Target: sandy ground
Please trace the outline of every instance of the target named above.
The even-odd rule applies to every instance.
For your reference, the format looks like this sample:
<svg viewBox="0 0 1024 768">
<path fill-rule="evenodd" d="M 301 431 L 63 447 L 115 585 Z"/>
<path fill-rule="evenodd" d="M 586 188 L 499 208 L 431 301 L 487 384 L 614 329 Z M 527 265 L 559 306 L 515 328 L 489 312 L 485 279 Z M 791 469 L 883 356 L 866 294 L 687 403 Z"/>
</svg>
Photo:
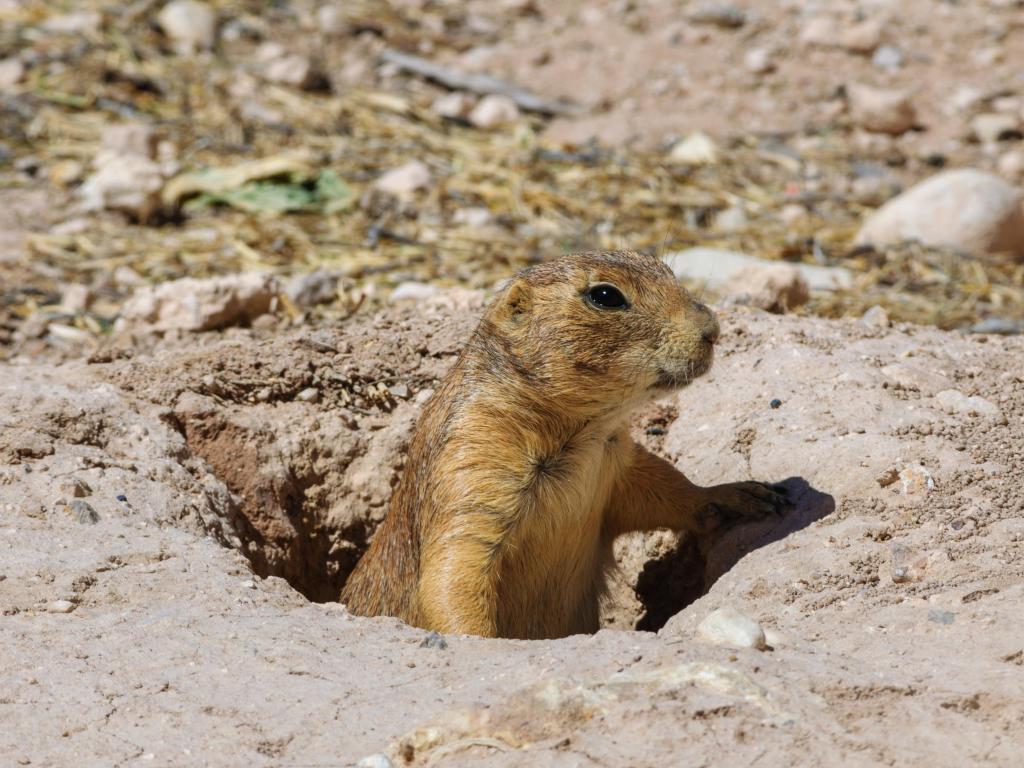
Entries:
<svg viewBox="0 0 1024 768">
<path fill-rule="evenodd" d="M 440 643 L 394 620 L 352 618 L 335 602 L 310 602 L 277 573 L 320 600 L 339 582 L 375 525 L 401 462 L 403 439 L 425 393 L 446 369 L 477 312 L 475 295 L 448 294 L 423 306 L 393 309 L 343 325 L 278 334 L 236 330 L 58 365 L 6 365 L 0 376 L 0 609 L 1 750 L 17 765 L 350 765 L 368 754 L 389 753 L 396 765 L 706 765 L 1013 765 L 1024 746 L 1022 504 L 1023 340 L 950 334 L 911 326 L 888 330 L 738 310 L 725 314 L 721 357 L 709 376 L 636 417 L 637 433 L 701 483 L 753 477 L 785 482 L 796 505 L 783 520 L 737 528 L 700 564 L 711 589 L 653 633 L 627 631 L 648 610 L 632 591 L 644 572 L 670 558 L 660 541 L 625 543 L 610 628 L 594 635 L 532 643 L 451 637 Z M 710 610 L 728 604 L 761 621 L 775 646 L 769 651 L 729 650 L 695 639 L 695 626 Z M 230 425 L 234 453 L 224 456 L 203 433 L 203 424 Z M 331 564 L 299 562 L 312 541 Z M 312 385 L 322 392 L 319 403 L 295 399 Z M 379 397 L 379 383 L 406 397 Z"/>
</svg>

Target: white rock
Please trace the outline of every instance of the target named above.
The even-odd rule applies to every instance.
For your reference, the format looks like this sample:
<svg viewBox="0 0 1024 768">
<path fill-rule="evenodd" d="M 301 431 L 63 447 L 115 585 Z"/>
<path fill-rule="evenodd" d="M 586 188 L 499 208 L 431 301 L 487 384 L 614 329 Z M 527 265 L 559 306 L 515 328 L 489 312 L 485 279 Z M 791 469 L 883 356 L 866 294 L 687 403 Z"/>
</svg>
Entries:
<svg viewBox="0 0 1024 768">
<path fill-rule="evenodd" d="M 61 599 L 50 602 L 47 606 L 47 611 L 54 613 L 69 613 L 75 608 L 75 604 L 70 601 Z"/>
<path fill-rule="evenodd" d="M 997 169 L 1000 175 L 1009 181 L 1017 183 L 1024 181 L 1024 150 L 1020 149 L 1014 149 L 1002 155 L 997 162 Z"/>
<path fill-rule="evenodd" d="M 479 129 L 490 130 L 514 122 L 519 119 L 519 110 L 515 102 L 507 97 L 499 95 L 489 95 L 481 99 L 469 114 L 468 119 L 471 124 Z"/>
<path fill-rule="evenodd" d="M 317 25 L 320 32 L 326 35 L 335 36 L 340 35 L 346 32 L 348 28 L 348 20 L 344 12 L 343 6 L 339 3 L 330 3 L 319 8 L 316 14 Z"/>
<path fill-rule="evenodd" d="M 971 132 L 974 138 L 983 143 L 993 143 L 1020 135 L 1021 125 L 1017 115 L 997 113 L 984 113 L 976 116 L 970 121 Z"/>
<path fill-rule="evenodd" d="M 56 34 L 80 35 L 93 34 L 99 31 L 102 21 L 101 13 L 92 11 L 79 11 L 51 17 L 40 26 L 46 32 Z"/>
<path fill-rule="evenodd" d="M 1020 193 L 998 177 L 973 169 L 958 169 L 940 173 L 924 181 L 891 200 L 872 214 L 862 226 L 856 238 L 857 244 L 868 244 L 878 247 L 910 240 L 918 240 L 928 245 L 953 247 L 971 253 L 1009 252 L 1024 261 L 1024 212 Z"/>
<path fill-rule="evenodd" d="M 374 182 L 373 186 L 378 190 L 399 196 L 408 196 L 418 190 L 428 187 L 432 180 L 431 172 L 425 164 L 419 161 L 412 161 L 401 166 L 389 170 Z"/>
<path fill-rule="evenodd" d="M 774 71 L 777 66 L 772 49 L 763 47 L 750 50 L 744 56 L 744 65 L 747 70 L 755 74 L 765 74 Z"/>
<path fill-rule="evenodd" d="M 19 59 L 14 57 L 4 59 L 0 59 L 0 92 L 12 89 L 23 80 L 26 72 L 25 64 Z"/>
<path fill-rule="evenodd" d="M 698 637 L 712 644 L 741 648 L 765 649 L 767 643 L 764 632 L 758 622 L 730 607 L 724 607 L 712 612 L 699 623 L 697 630 Z"/>
<path fill-rule="evenodd" d="M 161 10 L 157 17 L 157 21 L 164 32 L 173 43 L 178 54 L 186 55 L 212 49 L 216 43 L 217 29 L 217 20 L 215 12 L 206 3 L 196 0 L 174 0 Z"/>
<path fill-rule="evenodd" d="M 493 217 L 490 211 L 484 207 L 470 207 L 456 210 L 453 216 L 452 220 L 454 224 L 463 225 L 473 228 L 482 228 L 489 225 L 493 222 Z"/>
<path fill-rule="evenodd" d="M 92 292 L 88 286 L 78 283 L 67 285 L 63 292 L 60 303 L 62 308 L 69 312 L 78 312 L 85 311 L 88 307 L 92 300 Z"/>
<path fill-rule="evenodd" d="M 673 145 L 669 153 L 670 159 L 675 162 L 693 165 L 705 165 L 717 162 L 718 156 L 717 146 L 713 140 L 704 133 L 697 131 Z"/>
<path fill-rule="evenodd" d="M 880 45 L 874 52 L 872 59 L 872 64 L 880 69 L 892 72 L 900 69 L 904 62 L 904 54 L 900 49 L 892 45 Z"/>
<path fill-rule="evenodd" d="M 729 4 L 708 1 L 702 2 L 690 11 L 687 18 L 694 24 L 706 24 L 715 26 L 725 29 L 736 29 L 743 26 L 746 21 L 746 13 L 742 8 Z"/>
<path fill-rule="evenodd" d="M 278 292 L 277 282 L 272 276 L 260 273 L 245 273 L 236 275 L 207 279 L 185 278 L 138 289 L 124 305 L 118 324 L 118 330 L 150 330 L 163 332 L 171 330 L 194 331 L 212 330 L 247 322 L 269 311 Z"/>
<path fill-rule="evenodd" d="M 804 44 L 821 47 L 835 47 L 839 45 L 840 28 L 837 20 L 826 16 L 818 16 L 808 20 L 803 26 L 799 34 L 799 40 Z"/>
<path fill-rule="evenodd" d="M 1001 415 L 1000 409 L 990 401 L 980 396 L 968 396 L 956 390 L 949 389 L 938 392 L 935 397 L 937 401 L 947 413 L 955 413 L 968 415 L 997 416 Z"/>
<path fill-rule="evenodd" d="M 862 85 L 852 84 L 847 89 L 849 107 L 852 118 L 857 125 L 869 131 L 895 135 L 903 133 L 914 127 L 916 123 L 916 111 L 907 93 L 902 91 L 882 89 Z"/>
<path fill-rule="evenodd" d="M 320 391 L 314 387 L 310 387 L 302 390 L 296 395 L 296 399 L 303 402 L 317 403 L 320 399 Z"/>
<path fill-rule="evenodd" d="M 713 223 L 713 227 L 716 231 L 728 233 L 736 232 L 745 228 L 748 223 L 748 218 L 746 212 L 742 206 L 737 205 L 724 209 L 715 215 Z"/>
<path fill-rule="evenodd" d="M 96 172 L 84 181 L 79 190 L 85 209 L 91 211 L 107 209 L 124 212 L 141 221 L 151 218 L 161 207 L 160 192 L 165 182 L 165 171 L 162 165 L 147 158 L 135 155 L 121 155 L 116 153 L 101 151 L 95 160 Z"/>
<path fill-rule="evenodd" d="M 272 42 L 263 44 L 258 50 L 255 57 L 262 65 L 260 73 L 266 81 L 308 90 L 324 80 L 310 58 L 301 54 L 288 52 L 279 44 Z"/>
<path fill-rule="evenodd" d="M 476 98 L 470 94 L 456 91 L 441 95 L 432 104 L 432 110 L 440 116 L 452 119 L 465 119 L 470 114 L 477 102 Z"/>
<path fill-rule="evenodd" d="M 803 205 L 796 203 L 790 203 L 782 207 L 779 212 L 779 219 L 787 225 L 791 226 L 808 218 L 808 211 Z"/>
<path fill-rule="evenodd" d="M 905 468 L 899 472 L 899 477 L 901 484 L 900 494 L 905 495 L 912 495 L 925 494 L 935 489 L 935 484 L 934 479 L 930 471 L 922 465 L 916 465 Z"/>
<path fill-rule="evenodd" d="M 317 270 L 310 273 L 293 276 L 285 285 L 284 292 L 297 307 L 307 307 L 330 301 L 338 297 L 337 288 L 343 273 L 324 270 Z"/>
<path fill-rule="evenodd" d="M 769 312 L 780 314 L 805 304 L 810 297 L 807 283 L 800 271 L 795 265 L 781 262 L 769 263 L 762 265 L 744 267 L 732 275 L 723 289 L 729 303 L 754 306 Z"/>
<path fill-rule="evenodd" d="M 869 56 L 878 48 L 882 41 L 883 31 L 881 24 L 877 20 L 870 19 L 844 27 L 839 37 L 839 46 L 851 52 Z"/>
<path fill-rule="evenodd" d="M 889 316 L 885 309 L 879 305 L 875 305 L 870 308 L 859 318 L 858 323 L 863 326 L 869 328 L 886 328 L 890 327 L 891 323 Z"/>
<path fill-rule="evenodd" d="M 149 124 L 135 122 L 110 125 L 104 128 L 101 135 L 101 149 L 120 155 L 132 155 L 155 160 L 159 138 L 154 128 Z"/>
<path fill-rule="evenodd" d="M 417 301 L 433 297 L 439 293 L 439 289 L 435 285 L 411 281 L 407 281 L 398 284 L 392 292 L 389 298 L 391 302 L 396 302 L 406 300 L 410 300 Z"/>
<path fill-rule="evenodd" d="M 697 247 L 665 255 L 665 260 L 677 278 L 702 282 L 710 288 L 721 290 L 737 272 L 749 267 L 771 265 L 780 263 L 762 259 L 736 252 L 713 248 Z M 798 270 L 811 291 L 828 291 L 850 288 L 853 284 L 852 273 L 843 268 L 800 264 L 791 264 Z"/>
<path fill-rule="evenodd" d="M 359 760 L 356 764 L 356 768 L 393 768 L 393 763 L 386 755 L 378 753 L 367 756 Z"/>
</svg>

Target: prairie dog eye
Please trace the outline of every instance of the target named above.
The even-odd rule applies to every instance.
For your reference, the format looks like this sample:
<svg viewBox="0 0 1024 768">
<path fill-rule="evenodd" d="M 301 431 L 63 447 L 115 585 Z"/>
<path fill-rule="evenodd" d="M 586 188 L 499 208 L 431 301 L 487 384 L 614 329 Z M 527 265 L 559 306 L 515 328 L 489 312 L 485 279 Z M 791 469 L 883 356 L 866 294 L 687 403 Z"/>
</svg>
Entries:
<svg viewBox="0 0 1024 768">
<path fill-rule="evenodd" d="M 592 286 L 585 291 L 584 296 L 587 303 L 598 309 L 616 309 L 620 310 L 629 308 L 629 304 L 623 294 L 613 285 L 603 283 Z"/>
</svg>

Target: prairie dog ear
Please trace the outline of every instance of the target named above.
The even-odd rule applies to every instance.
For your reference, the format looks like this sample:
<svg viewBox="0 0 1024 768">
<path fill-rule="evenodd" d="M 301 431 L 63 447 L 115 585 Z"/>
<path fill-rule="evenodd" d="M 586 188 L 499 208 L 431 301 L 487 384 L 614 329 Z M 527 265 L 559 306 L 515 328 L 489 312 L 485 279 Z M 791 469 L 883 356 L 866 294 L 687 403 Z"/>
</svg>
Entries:
<svg viewBox="0 0 1024 768">
<path fill-rule="evenodd" d="M 526 325 L 529 321 L 533 307 L 532 289 L 522 278 L 514 278 L 498 299 L 494 312 L 494 320 L 502 326 L 518 329 Z"/>
</svg>

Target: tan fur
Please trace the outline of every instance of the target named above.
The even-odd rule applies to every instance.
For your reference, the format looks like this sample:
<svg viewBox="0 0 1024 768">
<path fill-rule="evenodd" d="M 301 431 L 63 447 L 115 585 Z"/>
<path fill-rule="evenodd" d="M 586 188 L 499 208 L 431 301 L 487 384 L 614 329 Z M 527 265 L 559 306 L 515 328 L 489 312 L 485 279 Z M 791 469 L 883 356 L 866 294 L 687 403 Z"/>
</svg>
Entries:
<svg viewBox="0 0 1024 768">
<path fill-rule="evenodd" d="M 633 442 L 626 427 L 629 412 L 644 401 L 687 383 L 710 367 L 719 326 L 712 312 L 690 297 L 660 260 L 629 252 L 575 254 L 524 271 L 492 302 L 458 361 L 425 408 L 412 439 L 408 462 L 386 517 L 340 596 L 354 614 L 397 616 L 414 625 L 443 632 L 519 638 L 548 638 L 595 631 L 614 537 L 625 532 L 667 527 L 711 538 L 728 516 L 768 514 L 782 501 L 773 489 L 751 481 L 704 488 L 691 484 L 677 469 Z M 616 286 L 631 303 L 624 311 L 596 308 L 584 299 L 589 287 L 603 282 Z"/>
</svg>

